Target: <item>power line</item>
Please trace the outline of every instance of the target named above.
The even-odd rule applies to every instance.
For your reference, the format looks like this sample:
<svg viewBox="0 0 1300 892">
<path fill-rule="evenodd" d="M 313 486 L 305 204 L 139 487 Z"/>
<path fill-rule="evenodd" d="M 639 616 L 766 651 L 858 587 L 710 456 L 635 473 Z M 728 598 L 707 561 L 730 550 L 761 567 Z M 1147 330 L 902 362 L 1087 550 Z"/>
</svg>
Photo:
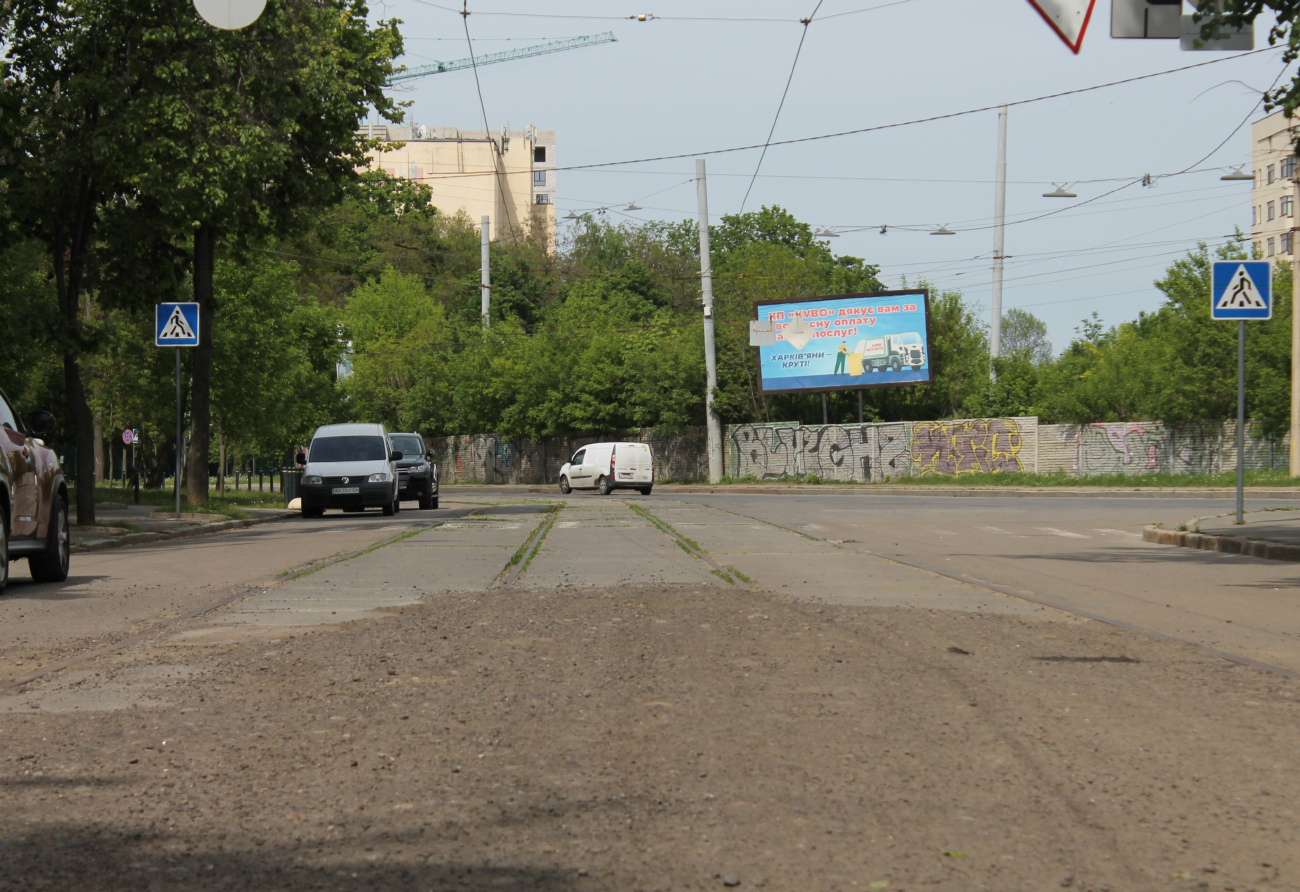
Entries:
<svg viewBox="0 0 1300 892">
<path fill-rule="evenodd" d="M 803 27 L 790 71 L 767 138 L 741 204 L 739 212 L 743 214 L 744 208 L 768 149 L 791 85 L 808 31 L 808 26 L 815 17 L 824 0 L 819 0 L 813 12 L 807 19 L 801 20 Z"/>
<path fill-rule="evenodd" d="M 1014 107 L 1062 98 L 1178 73 L 1268 52 L 1279 53 L 1284 49 L 1279 47 L 1266 47 L 1228 56 L 1099 84 L 1019 100 L 884 124 L 804 137 L 799 137 L 769 142 L 767 146 L 786 146 L 878 132 L 922 124 L 948 120 L 996 110 L 1003 105 Z M 760 143 L 717 149 L 709 149 L 617 161 L 595 162 L 577 165 L 557 166 L 555 171 L 577 171 L 734 153 L 762 149 L 765 145 Z M 485 175 L 491 172 L 454 174 L 425 178 L 432 179 Z"/>
</svg>

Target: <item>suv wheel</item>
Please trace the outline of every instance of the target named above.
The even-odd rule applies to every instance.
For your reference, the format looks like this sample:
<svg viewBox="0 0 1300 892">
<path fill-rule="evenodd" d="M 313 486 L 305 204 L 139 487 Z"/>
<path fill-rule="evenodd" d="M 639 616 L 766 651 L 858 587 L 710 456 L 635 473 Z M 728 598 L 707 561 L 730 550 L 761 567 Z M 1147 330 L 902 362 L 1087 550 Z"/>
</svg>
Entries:
<svg viewBox="0 0 1300 892">
<path fill-rule="evenodd" d="M 9 542 L 8 517 L 2 506 L 0 506 L 0 593 L 3 593 L 9 579 Z"/>
<path fill-rule="evenodd" d="M 562 475 L 559 481 L 559 489 L 562 494 L 569 494 L 572 490 L 570 483 L 567 477 Z"/>
<path fill-rule="evenodd" d="M 436 507 L 436 499 L 426 491 L 419 495 L 419 506 L 420 510 L 430 510 Z"/>
<path fill-rule="evenodd" d="M 383 516 L 393 516 L 396 512 L 399 503 L 395 495 L 393 499 L 390 503 L 385 504 L 382 509 Z"/>
<path fill-rule="evenodd" d="M 599 479 L 598 484 L 598 491 L 600 495 L 609 495 L 612 491 L 612 486 L 608 477 L 602 475 Z"/>
<path fill-rule="evenodd" d="M 30 573 L 35 581 L 43 583 L 61 582 L 67 579 L 70 565 L 70 536 L 68 510 L 65 500 L 58 498 L 54 506 L 46 552 L 28 558 Z"/>
</svg>

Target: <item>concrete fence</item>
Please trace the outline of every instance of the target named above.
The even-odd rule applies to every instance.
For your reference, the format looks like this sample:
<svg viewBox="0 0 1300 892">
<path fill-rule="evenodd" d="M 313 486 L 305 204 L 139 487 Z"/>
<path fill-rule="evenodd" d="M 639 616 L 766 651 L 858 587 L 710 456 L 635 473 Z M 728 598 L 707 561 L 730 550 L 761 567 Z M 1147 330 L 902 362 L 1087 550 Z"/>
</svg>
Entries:
<svg viewBox="0 0 1300 892">
<path fill-rule="evenodd" d="M 1158 422 L 1099 423 L 1080 425 L 1044 425 L 1034 416 L 941 421 L 816 425 L 785 423 L 728 425 L 724 438 L 725 472 L 733 478 L 784 479 L 813 475 L 826 480 L 873 482 L 925 476 L 957 477 L 972 473 L 1061 472 L 1072 475 L 1210 474 L 1234 469 L 1236 462 L 1236 424 L 1168 426 Z M 706 434 L 704 428 L 688 428 L 673 436 L 648 429 L 542 439 L 505 439 L 490 435 L 434 438 L 429 442 L 438 459 L 440 480 L 447 482 L 555 484 L 561 467 L 576 450 L 589 443 L 616 440 L 648 443 L 654 451 L 658 481 L 707 480 Z M 1247 469 L 1287 468 L 1288 438 L 1271 442 L 1248 434 L 1246 440 Z"/>
</svg>

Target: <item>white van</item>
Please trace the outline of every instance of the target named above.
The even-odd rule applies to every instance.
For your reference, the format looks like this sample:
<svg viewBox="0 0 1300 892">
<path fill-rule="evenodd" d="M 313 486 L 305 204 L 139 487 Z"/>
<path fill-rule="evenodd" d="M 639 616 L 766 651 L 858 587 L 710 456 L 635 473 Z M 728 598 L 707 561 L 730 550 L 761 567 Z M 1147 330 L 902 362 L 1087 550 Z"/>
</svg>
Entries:
<svg viewBox="0 0 1300 892">
<path fill-rule="evenodd" d="M 320 517 L 326 509 L 337 508 L 349 512 L 360 512 L 369 507 L 380 507 L 385 515 L 394 515 L 400 510 L 398 474 L 394 462 L 403 459 L 402 452 L 394 450 L 388 434 L 381 424 L 335 424 L 317 428 L 307 453 L 299 453 L 297 460 L 304 469 L 300 484 L 301 513 L 303 517 Z"/>
<path fill-rule="evenodd" d="M 635 489 L 648 496 L 651 492 L 654 480 L 653 454 L 647 444 L 635 442 L 592 443 L 577 451 L 561 469 L 559 481 L 560 492 L 567 494 L 573 489 L 593 488 L 605 495 L 618 488 Z"/>
</svg>

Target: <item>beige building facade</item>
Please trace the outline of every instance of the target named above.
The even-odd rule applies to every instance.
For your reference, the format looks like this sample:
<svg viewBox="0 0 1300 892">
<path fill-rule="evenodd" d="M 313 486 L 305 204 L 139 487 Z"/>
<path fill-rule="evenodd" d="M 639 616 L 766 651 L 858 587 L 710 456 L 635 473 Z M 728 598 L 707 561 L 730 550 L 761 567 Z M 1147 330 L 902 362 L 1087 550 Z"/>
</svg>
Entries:
<svg viewBox="0 0 1300 892">
<path fill-rule="evenodd" d="M 556 190 L 555 131 L 539 130 L 530 125 L 521 131 L 504 128 L 494 132 L 412 124 L 408 126 L 368 125 L 362 132 L 374 138 L 401 144 L 390 151 L 371 151 L 372 168 L 431 187 L 435 207 L 451 216 L 462 209 L 477 226 L 484 215 L 490 218 L 492 239 L 519 240 L 543 226 L 549 247 L 555 244 L 555 200 Z"/>
<path fill-rule="evenodd" d="M 1282 257 L 1289 259 L 1294 252 L 1293 236 L 1296 159 L 1292 130 L 1298 125 L 1293 120 L 1289 120 L 1279 111 L 1252 124 L 1252 170 L 1254 177 L 1252 192 L 1252 240 L 1256 254 L 1266 259 Z"/>
</svg>

